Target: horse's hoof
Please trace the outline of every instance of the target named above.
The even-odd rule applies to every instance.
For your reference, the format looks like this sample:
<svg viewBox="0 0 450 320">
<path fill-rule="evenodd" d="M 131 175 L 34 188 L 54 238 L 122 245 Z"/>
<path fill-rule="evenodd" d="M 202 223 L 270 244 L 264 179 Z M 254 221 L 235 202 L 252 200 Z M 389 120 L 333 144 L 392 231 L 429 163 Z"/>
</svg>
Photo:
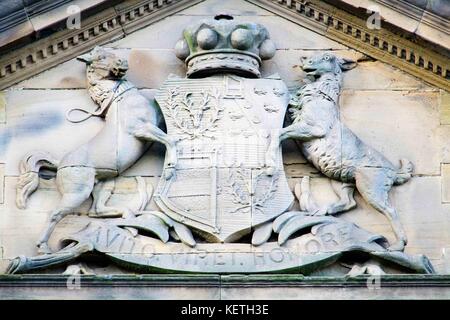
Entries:
<svg viewBox="0 0 450 320">
<path fill-rule="evenodd" d="M 37 245 L 38 251 L 38 253 L 41 254 L 51 254 L 52 252 L 47 243 L 40 243 Z"/>
<path fill-rule="evenodd" d="M 136 215 L 130 210 L 128 210 L 124 209 L 121 213 L 121 217 L 124 219 L 131 219 L 136 217 Z"/>
<path fill-rule="evenodd" d="M 389 247 L 388 248 L 387 250 L 390 251 L 400 251 L 400 252 L 404 251 L 405 246 L 405 242 L 402 240 L 400 240 L 398 241 Z"/>
</svg>

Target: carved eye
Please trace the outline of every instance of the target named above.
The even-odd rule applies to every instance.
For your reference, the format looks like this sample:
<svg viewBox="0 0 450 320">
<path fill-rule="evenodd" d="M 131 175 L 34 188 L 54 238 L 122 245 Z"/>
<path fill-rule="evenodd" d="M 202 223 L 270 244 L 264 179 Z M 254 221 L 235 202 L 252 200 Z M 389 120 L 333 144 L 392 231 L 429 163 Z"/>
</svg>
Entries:
<svg viewBox="0 0 450 320">
<path fill-rule="evenodd" d="M 326 61 L 329 61 L 330 60 L 330 56 L 326 55 L 326 57 L 325 55 L 323 59 Z"/>
</svg>

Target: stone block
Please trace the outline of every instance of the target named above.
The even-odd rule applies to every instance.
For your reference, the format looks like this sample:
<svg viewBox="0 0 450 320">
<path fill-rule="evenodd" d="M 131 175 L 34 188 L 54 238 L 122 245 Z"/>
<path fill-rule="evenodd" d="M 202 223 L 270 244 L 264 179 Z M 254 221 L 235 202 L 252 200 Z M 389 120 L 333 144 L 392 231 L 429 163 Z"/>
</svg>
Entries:
<svg viewBox="0 0 450 320">
<path fill-rule="evenodd" d="M 177 59 L 173 50 L 166 49 L 162 50 L 146 49 L 111 49 L 120 57 L 128 60 L 129 64 L 129 69 L 127 73 L 127 79 L 133 83 L 137 88 L 159 88 L 169 75 L 173 74 L 181 77 L 185 77 L 185 69 L 184 62 Z M 86 67 L 85 63 L 73 59 L 36 76 L 21 82 L 14 86 L 13 89 L 83 89 L 87 87 L 86 72 Z M 1 114 L 1 94 L 0 97 L 0 123 L 2 119 Z"/>
<path fill-rule="evenodd" d="M 5 92 L 0 91 L 0 124 L 6 122 L 6 103 Z"/>
<path fill-rule="evenodd" d="M 422 20 L 417 27 L 415 34 L 425 39 L 438 44 L 445 48 L 450 48 L 450 37 L 444 26 L 440 29 L 430 25 L 429 21 L 435 19 L 435 16 L 431 13 L 425 12 L 422 18 Z M 429 2 L 433 4 L 433 1 Z M 448 3 L 446 5 L 448 8 Z"/>
<path fill-rule="evenodd" d="M 234 19 L 239 22 L 246 22 L 250 21 L 262 24 L 267 28 L 278 49 L 315 49 L 319 50 L 334 49 L 348 49 L 340 44 L 280 17 L 274 16 L 238 16 Z M 176 43 L 182 36 L 183 29 L 189 25 L 198 22 L 201 18 L 198 16 L 176 15 L 166 18 L 131 34 L 126 37 L 111 44 L 111 46 L 118 48 L 138 48 L 161 49 L 173 49 Z M 205 20 L 212 16 L 204 16 Z"/>
<path fill-rule="evenodd" d="M 4 202 L 4 194 L 5 176 L 5 164 L 1 163 L 0 164 L 0 204 L 3 204 Z"/>
<path fill-rule="evenodd" d="M 438 92 L 383 91 L 375 90 L 362 91 L 344 90 L 340 102 L 341 120 L 364 141 L 387 157 L 393 164 L 397 165 L 400 158 L 409 159 L 415 166 L 415 175 L 440 175 L 440 161 L 441 155 L 440 138 L 436 133 L 439 126 L 437 100 Z"/>
<path fill-rule="evenodd" d="M 442 184 L 442 202 L 446 203 L 450 203 L 450 164 L 446 163 L 441 164 Z"/>
<path fill-rule="evenodd" d="M 6 176 L 18 176 L 18 165 L 25 153 L 35 150 L 44 150 L 51 153 L 57 159 L 61 159 L 63 155 L 89 140 L 103 127 L 103 120 L 99 118 L 92 118 L 81 123 L 74 124 L 66 120 L 66 113 L 73 108 L 82 108 L 93 111 L 98 107 L 91 99 L 86 90 L 12 90 L 7 92 L 6 98 L 8 105 L 14 106 L 7 110 L 8 123 L 5 127 L 1 142 L 0 159 L 5 159 L 6 164 L 5 171 Z"/>
<path fill-rule="evenodd" d="M 450 93 L 446 91 L 442 90 L 440 90 L 439 104 L 440 118 L 440 123 L 443 125 L 450 125 Z"/>
<path fill-rule="evenodd" d="M 234 16 L 238 16 L 242 15 L 247 16 L 258 16 L 275 15 L 270 12 L 259 7 L 249 3 L 243 0 L 229 0 L 225 1 L 221 0 L 208 0 L 210 1 L 205 1 L 193 6 L 178 13 L 178 15 L 193 15 L 208 16 L 213 17 L 218 14 L 225 13 Z"/>
<path fill-rule="evenodd" d="M 140 88 L 153 88 L 158 89 L 171 74 L 181 77 L 185 77 L 185 67 L 184 62 L 176 58 L 174 50 L 154 50 L 132 49 L 128 56 L 129 66 L 128 79 L 136 86 Z"/>
<path fill-rule="evenodd" d="M 357 67 L 349 71 L 344 73 L 343 84 L 343 89 L 366 90 L 431 90 L 432 88 L 417 79 L 394 67 L 379 61 L 363 61 L 358 63 Z M 265 77 L 277 72 L 291 89 L 299 88 L 308 81 L 305 74 L 301 68 L 301 56 L 310 56 L 315 53 L 321 51 L 297 50 L 278 50 L 273 59 L 263 62 L 262 72 Z M 336 50 L 332 52 L 338 56 L 351 59 L 355 61 L 364 57 L 364 55 L 354 50 Z"/>
<path fill-rule="evenodd" d="M 53 68 L 43 72 L 33 77 L 19 83 L 12 87 L 12 89 L 24 88 L 39 89 L 83 89 L 87 87 L 86 74 L 86 64 L 75 59 L 72 59 Z"/>
</svg>

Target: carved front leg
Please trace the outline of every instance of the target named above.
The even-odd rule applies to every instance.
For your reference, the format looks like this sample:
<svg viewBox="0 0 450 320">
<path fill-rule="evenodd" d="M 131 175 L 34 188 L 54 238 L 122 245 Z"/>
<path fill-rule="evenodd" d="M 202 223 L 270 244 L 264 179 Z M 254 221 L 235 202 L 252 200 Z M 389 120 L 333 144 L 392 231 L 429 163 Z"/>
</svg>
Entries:
<svg viewBox="0 0 450 320">
<path fill-rule="evenodd" d="M 177 139 L 168 135 L 156 126 L 151 123 L 146 123 L 139 126 L 133 133 L 135 137 L 149 141 L 155 141 L 164 144 L 166 147 L 167 167 L 165 171 L 166 173 L 165 179 L 170 179 L 174 173 L 177 162 L 177 154 L 176 147 Z"/>
<path fill-rule="evenodd" d="M 276 172 L 277 168 L 277 159 L 279 151 L 280 143 L 281 143 L 280 138 L 281 131 L 279 130 L 273 130 L 271 134 L 271 140 L 267 151 L 266 154 L 265 160 L 266 164 L 266 174 L 270 176 L 274 174 Z"/>
<path fill-rule="evenodd" d="M 273 175 L 277 169 L 279 149 L 281 142 L 287 139 L 296 139 L 302 141 L 307 141 L 318 138 L 323 138 L 326 134 L 326 130 L 319 126 L 313 126 L 300 122 L 298 122 L 291 125 L 280 130 L 273 130 L 271 134 L 271 141 L 268 150 L 266 154 L 266 173 L 269 175 Z"/>
</svg>

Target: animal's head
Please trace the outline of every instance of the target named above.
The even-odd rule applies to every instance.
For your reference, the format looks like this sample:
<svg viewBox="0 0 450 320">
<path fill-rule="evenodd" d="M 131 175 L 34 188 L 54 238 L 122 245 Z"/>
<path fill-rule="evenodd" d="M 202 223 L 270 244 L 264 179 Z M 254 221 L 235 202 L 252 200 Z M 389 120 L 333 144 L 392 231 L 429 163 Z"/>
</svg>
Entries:
<svg viewBox="0 0 450 320">
<path fill-rule="evenodd" d="M 339 74 L 343 71 L 346 71 L 352 69 L 356 66 L 356 62 L 352 60 L 338 57 L 330 53 L 326 52 L 326 53 L 317 54 L 311 57 L 302 57 L 302 67 L 303 71 L 312 76 L 318 77 L 324 74 L 330 73 Z"/>
<path fill-rule="evenodd" d="M 119 58 L 117 55 L 100 47 L 96 47 L 90 52 L 80 56 L 77 59 L 86 63 L 88 67 L 88 72 L 93 72 L 98 76 L 103 79 L 120 79 L 124 77 L 128 69 L 128 62 L 124 59 Z"/>
</svg>

